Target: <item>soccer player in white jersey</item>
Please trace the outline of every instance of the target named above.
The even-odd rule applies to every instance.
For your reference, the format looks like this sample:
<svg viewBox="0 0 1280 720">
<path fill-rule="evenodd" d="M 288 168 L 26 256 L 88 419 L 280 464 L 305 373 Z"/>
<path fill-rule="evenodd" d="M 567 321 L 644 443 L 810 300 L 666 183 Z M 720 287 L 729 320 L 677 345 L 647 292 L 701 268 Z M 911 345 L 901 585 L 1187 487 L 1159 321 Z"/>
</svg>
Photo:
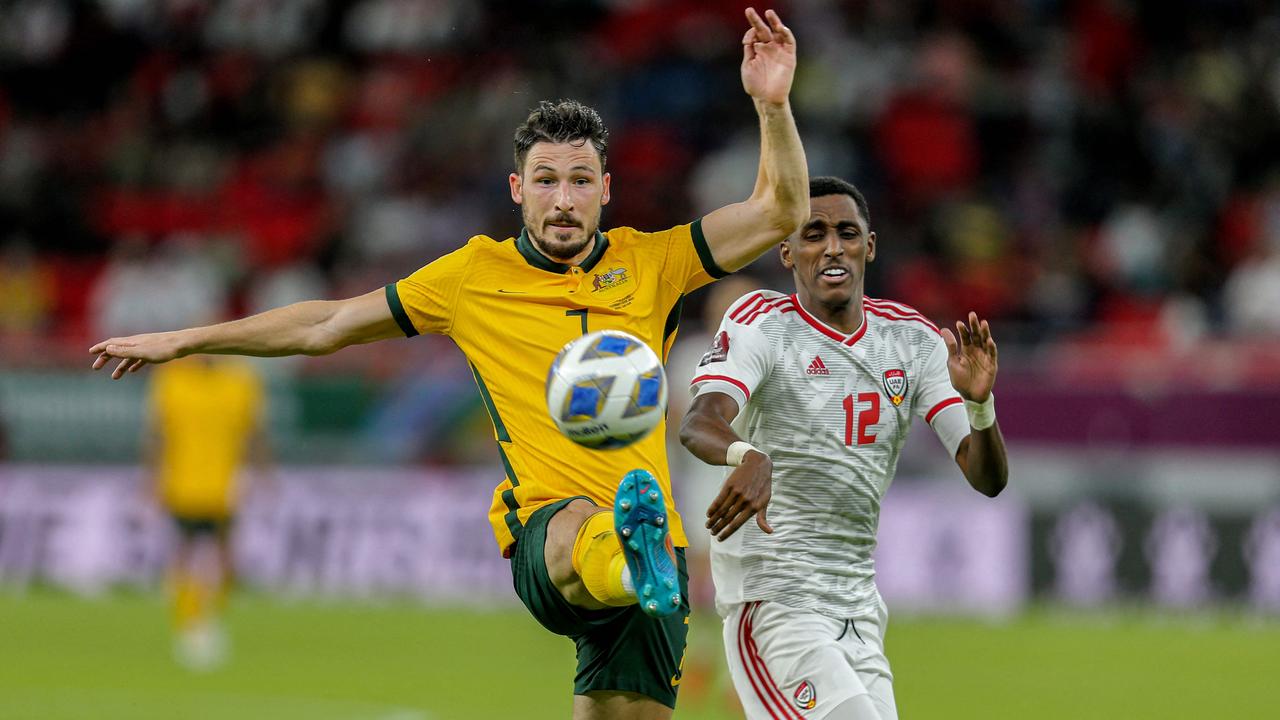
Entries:
<svg viewBox="0 0 1280 720">
<path fill-rule="evenodd" d="M 992 392 L 997 368 L 997 349 L 987 322 L 972 313 L 951 334 L 905 304 L 864 297 L 864 270 L 877 251 L 865 199 L 853 185 L 836 178 L 814 178 L 810 186 L 811 218 L 780 246 L 782 263 L 794 273 L 795 295 L 763 290 L 747 294 L 729 309 L 693 380 L 694 401 L 681 429 L 681 442 L 707 464 L 735 466 L 708 512 L 707 526 L 720 542 L 712 545 L 712 565 L 731 676 L 749 719 L 893 720 L 897 717 L 890 670 L 883 645 L 887 614 L 874 582 L 873 560 L 881 499 L 891 481 L 912 419 L 928 422 L 975 490 L 994 498 L 1007 483 L 1007 456 L 995 418 Z"/>
</svg>

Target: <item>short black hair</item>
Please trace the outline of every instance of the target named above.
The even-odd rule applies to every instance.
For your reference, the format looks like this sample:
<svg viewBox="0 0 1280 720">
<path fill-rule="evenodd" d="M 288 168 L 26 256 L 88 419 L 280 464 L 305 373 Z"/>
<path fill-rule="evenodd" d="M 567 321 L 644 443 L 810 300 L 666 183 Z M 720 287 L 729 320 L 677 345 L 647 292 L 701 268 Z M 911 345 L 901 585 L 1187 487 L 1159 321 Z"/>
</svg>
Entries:
<svg viewBox="0 0 1280 720">
<path fill-rule="evenodd" d="M 556 102 L 542 101 L 530 113 L 524 123 L 517 128 L 514 138 L 514 156 L 516 173 L 522 173 L 528 150 L 538 142 L 563 143 L 583 143 L 590 141 L 599 155 L 603 169 L 605 163 L 608 143 L 608 133 L 598 113 L 592 108 L 574 100 L 563 99 Z"/>
<path fill-rule="evenodd" d="M 868 205 L 861 191 L 854 185 L 842 179 L 831 176 L 818 176 L 810 179 L 809 194 L 811 199 L 824 196 L 835 195 L 847 195 L 853 199 L 869 229 L 871 221 Z"/>
</svg>

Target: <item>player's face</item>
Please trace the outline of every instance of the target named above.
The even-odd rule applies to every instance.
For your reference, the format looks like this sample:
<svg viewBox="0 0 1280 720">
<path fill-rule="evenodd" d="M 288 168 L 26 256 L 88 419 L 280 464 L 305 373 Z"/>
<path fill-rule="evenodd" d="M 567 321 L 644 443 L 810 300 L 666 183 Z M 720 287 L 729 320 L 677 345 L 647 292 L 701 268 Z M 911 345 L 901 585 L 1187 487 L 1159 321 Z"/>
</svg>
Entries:
<svg viewBox="0 0 1280 720">
<path fill-rule="evenodd" d="M 853 198 L 843 194 L 811 198 L 811 216 L 797 233 L 781 244 L 781 255 L 784 266 L 791 269 L 801 300 L 832 307 L 846 306 L 862 288 L 866 263 L 875 257 L 875 234 L 871 233 Z"/>
<path fill-rule="evenodd" d="M 509 176 L 512 199 L 522 207 L 522 217 L 531 239 L 542 252 L 553 259 L 567 263 L 580 261 L 597 229 L 603 205 L 609 202 L 610 175 L 604 172 L 599 155 L 591 143 L 587 141 L 579 143 L 535 143 L 528 152 L 522 173 Z"/>
</svg>

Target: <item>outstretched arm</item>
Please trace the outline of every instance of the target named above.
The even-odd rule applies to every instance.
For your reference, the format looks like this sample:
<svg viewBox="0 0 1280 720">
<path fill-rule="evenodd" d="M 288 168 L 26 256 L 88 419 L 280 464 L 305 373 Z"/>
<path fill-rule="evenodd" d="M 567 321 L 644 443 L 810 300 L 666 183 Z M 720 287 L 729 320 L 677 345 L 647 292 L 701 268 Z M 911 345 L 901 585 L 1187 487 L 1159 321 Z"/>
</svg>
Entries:
<svg viewBox="0 0 1280 720">
<path fill-rule="evenodd" d="M 713 211 L 703 218 L 702 229 L 716 264 L 725 271 L 734 271 L 748 264 L 793 233 L 809 217 L 808 173 L 803 149 L 789 103 L 789 95 L 796 64 L 795 37 L 773 10 L 766 11 L 764 19 L 749 7 L 745 12 L 751 25 L 743 39 L 744 56 L 741 71 L 744 88 L 753 99 L 760 123 L 761 135 L 761 158 L 756 185 L 749 199 Z"/>
<path fill-rule="evenodd" d="M 956 324 L 957 335 L 945 328 L 941 331 L 948 350 L 948 369 L 952 384 L 966 402 L 966 407 L 976 408 L 993 401 L 992 391 L 998 366 L 998 352 L 987 321 L 979 319 L 976 313 L 970 312 L 967 325 L 959 320 Z M 985 427 L 975 427 L 972 412 L 970 435 L 960 442 L 955 460 L 972 487 L 987 496 L 995 497 L 1007 486 L 1008 462 L 1004 441 L 998 425 L 995 421 L 993 408 L 987 407 L 991 414 L 989 426 L 983 418 L 976 423 Z"/>
<path fill-rule="evenodd" d="M 356 297 L 337 301 L 306 301 L 271 310 L 245 318 L 219 324 L 176 331 L 111 338 L 95 344 L 89 352 L 97 356 L 92 369 L 100 369 L 114 359 L 121 361 L 112 373 L 112 379 L 118 379 L 128 372 L 135 372 L 149 363 L 160 363 L 194 354 L 230 354 L 269 357 L 300 354 L 311 355 L 329 354 L 344 347 L 403 335 L 390 310 L 382 289 Z"/>
<path fill-rule="evenodd" d="M 759 450 L 748 450 L 741 458 L 741 463 L 726 479 L 721 491 L 708 509 L 706 527 L 721 541 L 728 538 L 754 515 L 762 531 L 769 533 L 773 531 L 766 518 L 766 511 L 771 496 L 772 466 L 770 458 Z M 729 445 L 742 440 L 731 428 L 730 423 L 739 411 L 736 400 L 722 393 L 708 392 L 695 399 L 682 424 L 680 435 L 681 442 L 694 456 L 711 465 L 727 465 Z"/>
</svg>

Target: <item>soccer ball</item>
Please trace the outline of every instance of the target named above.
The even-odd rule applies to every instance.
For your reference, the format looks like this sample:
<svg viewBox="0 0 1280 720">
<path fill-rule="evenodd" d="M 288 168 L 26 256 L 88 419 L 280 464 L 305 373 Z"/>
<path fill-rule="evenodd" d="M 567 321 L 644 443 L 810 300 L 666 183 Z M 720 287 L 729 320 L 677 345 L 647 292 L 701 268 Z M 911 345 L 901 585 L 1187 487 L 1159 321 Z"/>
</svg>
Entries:
<svg viewBox="0 0 1280 720">
<path fill-rule="evenodd" d="M 668 394 L 664 370 L 658 357 L 648 346 L 632 335 L 617 330 L 601 330 L 584 335 L 568 343 L 555 358 L 547 375 L 546 394 L 549 414 L 562 433 L 578 444 L 597 449 L 614 449 L 627 446 L 645 437 L 656 427 L 665 415 Z"/>
</svg>

